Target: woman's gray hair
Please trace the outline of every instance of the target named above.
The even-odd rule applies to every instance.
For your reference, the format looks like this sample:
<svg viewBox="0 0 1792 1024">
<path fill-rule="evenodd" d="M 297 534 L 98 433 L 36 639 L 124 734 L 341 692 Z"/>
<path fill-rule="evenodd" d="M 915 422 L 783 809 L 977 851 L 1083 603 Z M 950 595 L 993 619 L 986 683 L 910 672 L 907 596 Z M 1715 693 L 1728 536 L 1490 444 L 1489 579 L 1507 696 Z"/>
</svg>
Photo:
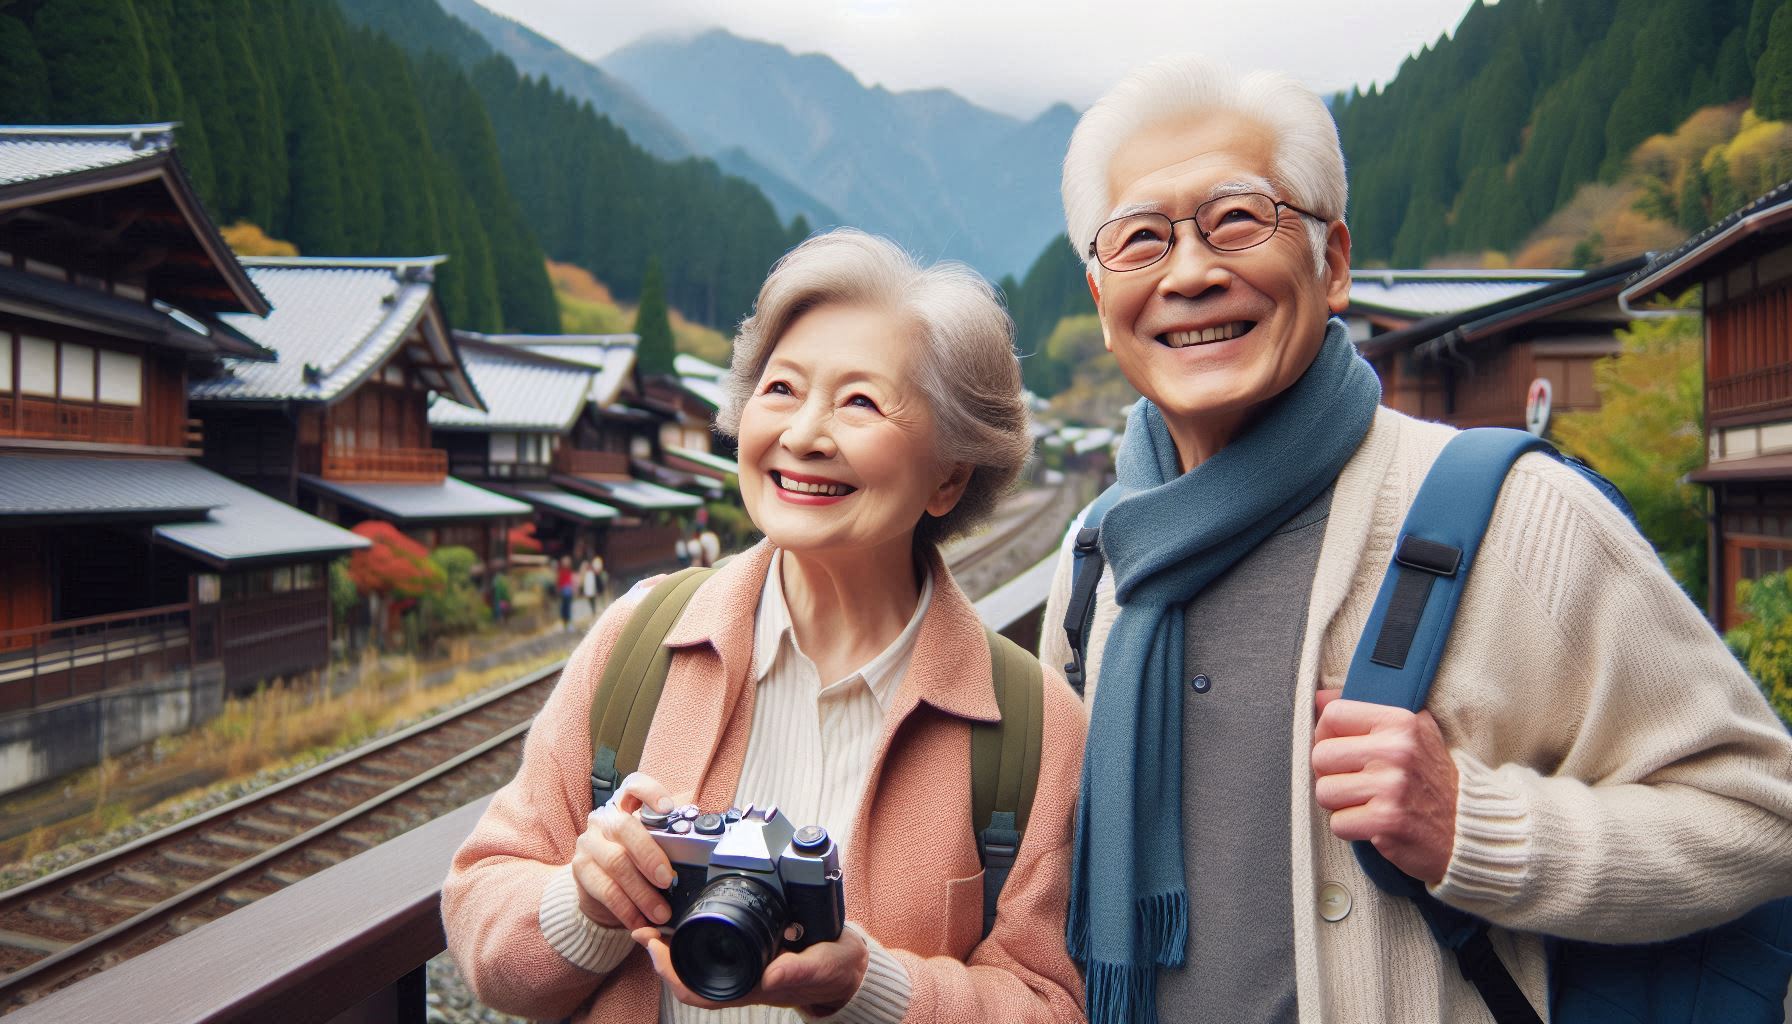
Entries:
<svg viewBox="0 0 1792 1024">
<path fill-rule="evenodd" d="M 844 227 L 809 238 L 779 260 L 761 288 L 752 314 L 743 321 L 735 338 L 730 369 L 721 381 L 723 398 L 715 420 L 719 432 L 738 437 L 740 418 L 779 339 L 804 313 L 827 304 L 882 308 L 910 326 L 921 348 L 915 381 L 935 419 L 939 465 L 968 463 L 975 468 L 956 506 L 942 518 L 924 514 L 916 532 L 917 544 L 937 544 L 984 523 L 1015 480 L 1031 449 L 1028 413 L 1021 392 L 1021 373 L 1013 345 L 1013 324 L 992 287 L 972 269 L 952 261 L 924 268 L 893 241 Z"/>
<path fill-rule="evenodd" d="M 1336 124 L 1320 97 L 1284 73 L 1259 71 L 1239 77 L 1228 65 L 1199 56 L 1163 58 L 1137 69 L 1092 105 L 1080 118 L 1065 157 L 1061 190 L 1070 242 L 1091 273 L 1100 276 L 1101 268 L 1087 248 L 1113 207 L 1108 190 L 1108 172 L 1115 153 L 1132 135 L 1154 124 L 1204 112 L 1230 112 L 1265 126 L 1276 137 L 1273 180 L 1287 194 L 1277 197 L 1303 206 L 1329 221 L 1343 220 L 1347 198 L 1347 179 Z M 1323 273 L 1328 224 L 1304 217 L 1318 275 Z"/>
</svg>

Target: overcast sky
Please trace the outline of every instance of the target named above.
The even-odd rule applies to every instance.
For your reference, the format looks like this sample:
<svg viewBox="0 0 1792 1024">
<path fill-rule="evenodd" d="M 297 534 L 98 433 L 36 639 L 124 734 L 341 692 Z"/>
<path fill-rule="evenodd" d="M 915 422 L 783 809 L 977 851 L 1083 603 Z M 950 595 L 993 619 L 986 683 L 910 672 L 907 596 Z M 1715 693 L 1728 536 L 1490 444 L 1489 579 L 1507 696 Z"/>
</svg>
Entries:
<svg viewBox="0 0 1792 1024">
<path fill-rule="evenodd" d="M 796 52 L 823 52 L 867 83 L 898 90 L 945 86 L 983 106 L 1028 118 L 1059 99 L 1083 108 L 1129 68 L 1158 55 L 1191 52 L 1225 56 L 1240 68 L 1277 68 L 1324 92 L 1390 80 L 1405 57 L 1454 28 L 1473 0 L 1026 0 L 575 0 L 478 0 L 490 9 L 516 19 L 582 57 L 599 58 L 649 33 L 689 33 L 718 25 L 738 35 L 779 43 Z"/>
</svg>

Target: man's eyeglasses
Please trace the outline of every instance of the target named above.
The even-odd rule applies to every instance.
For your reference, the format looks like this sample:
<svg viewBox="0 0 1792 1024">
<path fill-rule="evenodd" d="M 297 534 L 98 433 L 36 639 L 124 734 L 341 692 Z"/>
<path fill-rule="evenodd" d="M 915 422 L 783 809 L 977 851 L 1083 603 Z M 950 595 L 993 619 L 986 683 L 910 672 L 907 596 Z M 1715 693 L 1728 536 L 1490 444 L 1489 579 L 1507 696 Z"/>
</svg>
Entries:
<svg viewBox="0 0 1792 1024">
<path fill-rule="evenodd" d="M 1198 234 L 1209 247 L 1219 252 L 1234 252 L 1258 246 L 1276 234 L 1282 207 L 1323 222 L 1324 217 L 1262 193 L 1248 192 L 1224 195 L 1203 203 L 1188 220 L 1193 221 Z M 1146 268 L 1164 258 L 1175 243 L 1174 225 L 1181 222 L 1160 213 L 1148 212 L 1126 216 L 1107 222 L 1098 231 L 1087 251 L 1106 269 L 1117 273 Z"/>
</svg>

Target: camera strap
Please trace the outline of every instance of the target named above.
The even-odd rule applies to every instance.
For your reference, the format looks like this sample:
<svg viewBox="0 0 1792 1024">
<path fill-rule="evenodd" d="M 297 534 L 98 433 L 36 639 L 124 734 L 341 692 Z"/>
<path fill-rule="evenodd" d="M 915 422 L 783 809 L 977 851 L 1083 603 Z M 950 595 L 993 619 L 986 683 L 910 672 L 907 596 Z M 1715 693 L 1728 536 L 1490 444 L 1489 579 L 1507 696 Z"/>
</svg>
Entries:
<svg viewBox="0 0 1792 1024">
<path fill-rule="evenodd" d="M 984 871 L 984 936 L 992 929 L 1000 895 L 1016 859 L 1027 824 L 1039 772 L 1043 731 L 1043 672 L 1037 660 L 1012 641 L 986 628 L 994 690 L 1000 721 L 973 724 L 971 731 L 971 789 L 973 830 Z M 715 569 L 694 567 L 678 571 L 655 585 L 632 613 L 609 656 L 591 705 L 590 728 L 593 758 L 590 778 L 593 809 L 607 803 L 625 777 L 637 769 L 669 669 L 672 651 L 663 644 L 693 595 Z"/>
</svg>

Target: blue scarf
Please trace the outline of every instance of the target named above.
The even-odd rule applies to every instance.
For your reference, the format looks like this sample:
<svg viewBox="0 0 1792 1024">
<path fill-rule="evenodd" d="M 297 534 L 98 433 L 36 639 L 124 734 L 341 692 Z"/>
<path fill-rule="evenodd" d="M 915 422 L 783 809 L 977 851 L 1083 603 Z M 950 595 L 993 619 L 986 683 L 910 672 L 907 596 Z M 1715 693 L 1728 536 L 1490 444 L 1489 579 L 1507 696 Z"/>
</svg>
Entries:
<svg viewBox="0 0 1792 1024">
<path fill-rule="evenodd" d="M 1078 812 L 1068 925 L 1069 954 L 1084 968 L 1090 1024 L 1155 1022 L 1157 969 L 1184 965 L 1188 918 L 1181 817 L 1184 614 L 1186 603 L 1330 486 L 1367 433 L 1380 397 L 1380 381 L 1352 344 L 1343 321 L 1332 319 L 1314 363 L 1243 434 L 1188 473 L 1183 472 L 1161 412 L 1146 399 L 1135 404 L 1117 458 L 1118 482 L 1125 492 L 1101 522 L 1101 544 L 1114 576 L 1119 615 L 1105 642 L 1088 738 Z"/>
</svg>

